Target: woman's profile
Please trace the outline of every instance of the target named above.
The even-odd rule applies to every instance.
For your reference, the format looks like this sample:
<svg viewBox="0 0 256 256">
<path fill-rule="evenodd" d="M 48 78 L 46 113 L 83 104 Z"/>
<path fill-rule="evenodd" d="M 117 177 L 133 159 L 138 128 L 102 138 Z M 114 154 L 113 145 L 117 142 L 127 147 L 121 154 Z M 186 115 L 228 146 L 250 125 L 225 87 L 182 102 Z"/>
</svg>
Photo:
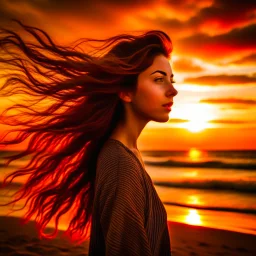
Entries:
<svg viewBox="0 0 256 256">
<path fill-rule="evenodd" d="M 137 146 L 137 141 L 146 124 L 151 121 L 163 123 L 168 121 L 173 99 L 178 93 L 173 86 L 173 73 L 169 62 L 172 50 L 172 41 L 164 31 L 154 30 L 145 31 L 138 34 L 122 34 L 103 39 L 93 39 L 85 38 L 67 46 L 59 45 L 43 30 L 15 21 L 34 39 L 34 43 L 24 39 L 15 31 L 2 28 L 0 32 L 0 71 L 1 81 L 5 79 L 0 91 L 2 97 L 22 96 L 24 100 L 4 109 L 0 119 L 0 123 L 13 127 L 0 140 L 0 146 L 17 145 L 26 142 L 26 149 L 15 155 L 7 157 L 6 165 L 15 160 L 30 155 L 30 160 L 27 165 L 7 175 L 4 180 L 2 187 L 6 186 L 17 177 L 28 177 L 23 185 L 8 204 L 24 201 L 27 208 L 23 218 L 25 223 L 35 217 L 40 237 L 55 238 L 59 220 L 65 213 L 71 216 L 66 234 L 74 241 L 80 242 L 90 238 L 89 255 L 94 256 L 106 255 L 110 256 L 121 255 L 160 256 L 171 255 L 171 248 L 167 222 L 167 213 L 144 166 L 142 158 Z M 52 219 L 55 223 L 55 232 L 51 236 L 43 233 L 46 226 Z"/>
</svg>

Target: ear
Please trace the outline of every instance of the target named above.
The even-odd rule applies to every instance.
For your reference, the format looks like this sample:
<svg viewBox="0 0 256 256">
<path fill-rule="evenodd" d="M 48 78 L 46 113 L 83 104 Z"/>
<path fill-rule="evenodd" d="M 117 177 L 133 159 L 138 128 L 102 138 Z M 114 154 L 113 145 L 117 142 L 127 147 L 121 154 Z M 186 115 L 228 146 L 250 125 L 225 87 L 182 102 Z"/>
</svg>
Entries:
<svg viewBox="0 0 256 256">
<path fill-rule="evenodd" d="M 124 102 L 128 102 L 127 103 L 132 101 L 132 96 L 131 92 L 119 92 L 118 94 L 119 98 L 123 100 Z"/>
</svg>

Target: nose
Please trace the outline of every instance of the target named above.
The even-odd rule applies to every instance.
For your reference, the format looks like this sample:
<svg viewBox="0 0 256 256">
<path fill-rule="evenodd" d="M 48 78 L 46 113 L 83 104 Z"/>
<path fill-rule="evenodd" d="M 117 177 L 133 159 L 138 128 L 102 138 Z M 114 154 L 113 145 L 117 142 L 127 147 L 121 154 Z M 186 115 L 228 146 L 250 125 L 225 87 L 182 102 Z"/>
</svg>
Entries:
<svg viewBox="0 0 256 256">
<path fill-rule="evenodd" d="M 178 92 L 173 86 L 172 84 L 171 86 L 167 93 L 168 97 L 173 96 L 171 97 L 175 97 L 178 93 Z"/>
</svg>

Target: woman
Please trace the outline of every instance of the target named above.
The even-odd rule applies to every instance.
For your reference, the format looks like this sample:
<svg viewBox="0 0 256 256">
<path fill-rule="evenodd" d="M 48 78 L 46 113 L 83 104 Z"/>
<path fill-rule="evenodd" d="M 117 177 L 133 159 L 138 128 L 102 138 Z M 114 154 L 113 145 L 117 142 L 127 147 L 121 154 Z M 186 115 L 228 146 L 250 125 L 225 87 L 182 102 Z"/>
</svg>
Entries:
<svg viewBox="0 0 256 256">
<path fill-rule="evenodd" d="M 170 107 L 177 92 L 173 85 L 173 75 L 169 60 L 172 49 L 171 39 L 162 31 L 148 31 L 139 35 L 122 34 L 103 40 L 83 39 L 82 43 L 86 43 L 85 51 L 77 48 L 80 43 L 74 46 L 60 46 L 53 42 L 47 33 L 37 28 L 25 25 L 17 21 L 24 30 L 36 39 L 36 43 L 24 41 L 15 31 L 1 29 L 0 43 L 2 54 L 0 59 L 1 69 L 13 68 L 3 77 L 7 78 L 1 90 L 2 97 L 20 94 L 27 96 L 27 100 L 5 109 L 0 119 L 2 123 L 14 126 L 15 136 L 6 141 L 4 136 L 0 141 L 1 145 L 17 144 L 27 141 L 27 147 L 23 152 L 7 158 L 6 165 L 17 159 L 31 154 L 31 159 L 26 166 L 6 176 L 3 187 L 17 177 L 27 175 L 28 179 L 9 204 L 26 199 L 25 205 L 29 205 L 24 218 L 25 223 L 35 216 L 40 237 L 56 237 L 59 217 L 69 213 L 71 217 L 66 234 L 74 241 L 81 241 L 90 238 L 89 255 L 171 255 L 166 211 L 157 194 L 151 179 L 145 169 L 136 141 L 148 121 L 167 122 L 169 118 Z M 52 219 L 56 224 L 55 231 L 52 236 L 44 234 L 43 230 Z M 8 111 L 14 109 L 16 114 L 8 115 Z M 95 46 L 90 50 L 94 41 Z"/>
</svg>

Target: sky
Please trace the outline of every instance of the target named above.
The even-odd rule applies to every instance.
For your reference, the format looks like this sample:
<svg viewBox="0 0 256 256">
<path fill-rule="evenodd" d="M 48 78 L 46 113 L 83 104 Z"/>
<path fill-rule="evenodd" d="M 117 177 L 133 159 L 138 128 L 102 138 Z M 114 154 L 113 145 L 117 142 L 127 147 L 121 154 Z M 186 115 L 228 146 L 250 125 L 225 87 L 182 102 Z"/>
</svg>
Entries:
<svg viewBox="0 0 256 256">
<path fill-rule="evenodd" d="M 103 38 L 121 33 L 141 30 L 160 29 L 169 35 L 173 43 L 173 53 L 170 61 L 176 82 L 174 86 L 179 92 L 175 98 L 169 121 L 164 123 L 149 122 L 142 132 L 138 140 L 138 147 L 142 150 L 190 150 L 191 148 L 211 150 L 231 150 L 256 149 L 256 36 L 256 5 L 253 1 L 245 0 L 241 1 L 227 0 L 203 0 L 165 1 L 157 0 L 138 1 L 127 0 L 95 1 L 19 0 L 2 0 L 0 4 L 0 27 L 15 28 L 18 32 L 20 28 L 9 20 L 13 18 L 19 18 L 23 23 L 43 29 L 59 44 L 69 43 L 77 39 L 84 37 Z"/>
</svg>

